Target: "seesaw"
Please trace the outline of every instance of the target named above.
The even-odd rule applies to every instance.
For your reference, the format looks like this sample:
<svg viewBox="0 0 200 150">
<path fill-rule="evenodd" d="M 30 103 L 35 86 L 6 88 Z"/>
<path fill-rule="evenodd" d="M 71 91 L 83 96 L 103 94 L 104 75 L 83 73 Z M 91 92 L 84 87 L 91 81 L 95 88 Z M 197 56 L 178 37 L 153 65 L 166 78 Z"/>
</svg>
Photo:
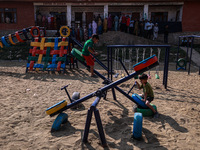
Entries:
<svg viewBox="0 0 200 150">
<path fill-rule="evenodd" d="M 104 98 L 108 90 L 112 88 L 113 90 L 114 88 L 117 90 L 125 96 L 130 100 L 140 106 L 141 104 L 142 106 L 142 102 L 139 102 L 125 92 L 116 85 L 118 85 L 131 79 L 148 70 L 158 65 L 157 57 L 154 55 L 151 57 L 150 57 L 135 65 L 134 66 L 134 67 L 141 68 L 141 70 L 137 69 L 138 70 L 129 75 L 125 76 L 125 77 L 114 82 L 111 81 L 106 79 L 103 75 L 101 75 L 98 71 L 94 70 L 94 73 L 104 80 L 104 84 L 105 82 L 108 84 L 103 87 L 89 94 L 88 95 L 74 101 L 69 104 L 64 106 L 60 106 L 60 103 L 56 104 L 53 108 L 56 106 L 56 107 L 60 108 L 55 110 L 57 111 L 50 111 L 52 109 L 51 107 L 46 110 L 47 111 L 48 111 L 52 112 L 47 114 L 51 116 L 51 117 L 61 113 L 66 110 L 87 100 L 93 97 L 96 97 L 95 101 L 93 103 L 88 111 L 88 113 L 85 127 L 83 139 L 83 142 L 87 142 L 92 115 L 93 111 L 94 112 L 96 120 L 99 133 L 101 140 L 103 146 L 106 146 L 106 142 L 100 117 L 98 109 L 96 107 L 98 104 L 102 96 Z M 62 123 L 66 121 L 66 119 L 61 119 L 62 117 L 62 115 L 60 119 L 60 115 L 58 115 L 58 116 L 54 122 L 55 122 L 59 125 L 54 128 L 52 125 L 52 129 L 58 130 Z M 80 62 L 87 67 L 88 67 L 85 63 L 84 61 L 78 59 L 79 63 Z M 74 49 L 72 51 L 72 55 L 74 56 L 73 54 L 74 52 L 73 51 L 78 51 Z M 76 52 L 79 56 L 81 56 L 80 53 Z M 63 115 L 63 117 L 66 117 L 66 115 Z M 58 123 L 57 120 L 60 120 Z"/>
</svg>

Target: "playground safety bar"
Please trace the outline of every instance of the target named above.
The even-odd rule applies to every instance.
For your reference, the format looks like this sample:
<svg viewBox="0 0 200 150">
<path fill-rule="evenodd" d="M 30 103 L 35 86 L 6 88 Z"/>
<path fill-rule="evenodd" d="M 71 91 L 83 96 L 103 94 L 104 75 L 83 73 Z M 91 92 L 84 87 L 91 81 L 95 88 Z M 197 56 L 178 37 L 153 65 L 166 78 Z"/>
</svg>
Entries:
<svg viewBox="0 0 200 150">
<path fill-rule="evenodd" d="M 118 85 L 129 80 L 134 77 L 137 76 L 142 73 L 160 64 L 157 62 L 143 69 L 136 72 L 133 72 L 133 73 L 129 75 L 124 77 L 125 78 L 120 79 L 105 86 L 96 91 L 91 93 L 84 97 L 80 99 L 75 101 L 76 102 L 71 103 L 64 107 L 60 110 L 50 115 L 51 117 L 62 112 L 63 111 L 64 111 L 72 107 L 89 99 L 95 96 L 102 96 L 100 95 L 108 90 L 108 89 L 113 88 L 117 89 L 117 90 L 133 102 L 137 104 L 137 102 L 129 95 L 121 89 L 118 87 L 116 86 Z M 97 76 L 98 75 L 101 78 L 105 80 L 106 78 L 97 71 L 94 68 L 94 74 L 95 72 Z M 82 63 L 84 62 L 79 61 Z M 87 66 L 86 63 L 85 65 Z"/>
</svg>

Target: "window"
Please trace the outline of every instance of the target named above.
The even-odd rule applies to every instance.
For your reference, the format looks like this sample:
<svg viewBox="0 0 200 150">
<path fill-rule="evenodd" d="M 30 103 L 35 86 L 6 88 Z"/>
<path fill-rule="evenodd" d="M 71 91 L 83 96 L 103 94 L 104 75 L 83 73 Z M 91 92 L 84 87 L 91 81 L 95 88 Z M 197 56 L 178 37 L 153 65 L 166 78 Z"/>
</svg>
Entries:
<svg viewBox="0 0 200 150">
<path fill-rule="evenodd" d="M 167 22 L 168 20 L 168 12 L 152 12 L 151 15 L 151 20 L 154 22 Z"/>
<path fill-rule="evenodd" d="M 0 23 L 16 23 L 17 19 L 16 10 L 16 8 L 0 8 Z"/>
</svg>

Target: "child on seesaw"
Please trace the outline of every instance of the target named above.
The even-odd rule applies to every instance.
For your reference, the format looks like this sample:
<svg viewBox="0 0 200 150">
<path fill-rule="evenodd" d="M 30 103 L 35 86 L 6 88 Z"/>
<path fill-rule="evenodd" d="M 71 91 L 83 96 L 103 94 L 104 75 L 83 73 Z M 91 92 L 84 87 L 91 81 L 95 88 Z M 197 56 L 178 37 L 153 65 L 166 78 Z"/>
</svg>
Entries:
<svg viewBox="0 0 200 150">
<path fill-rule="evenodd" d="M 143 98 L 142 101 L 144 101 L 147 106 L 153 111 L 155 119 L 156 118 L 158 118 L 158 113 L 150 104 L 154 99 L 154 94 L 153 90 L 151 86 L 147 81 L 148 80 L 148 76 L 146 74 L 142 74 L 139 78 L 141 83 L 141 86 L 136 80 L 136 83 L 139 89 L 143 89 L 144 94 L 143 95 L 141 94 L 139 95 Z"/>
<path fill-rule="evenodd" d="M 91 39 L 90 39 L 86 41 L 82 50 L 82 55 L 85 59 L 88 66 L 90 66 L 90 69 L 91 77 L 96 77 L 94 74 L 94 59 L 92 55 L 90 54 L 98 55 L 98 52 L 95 52 L 94 48 L 94 44 L 96 44 L 99 40 L 99 36 L 97 34 L 93 34 Z"/>
</svg>

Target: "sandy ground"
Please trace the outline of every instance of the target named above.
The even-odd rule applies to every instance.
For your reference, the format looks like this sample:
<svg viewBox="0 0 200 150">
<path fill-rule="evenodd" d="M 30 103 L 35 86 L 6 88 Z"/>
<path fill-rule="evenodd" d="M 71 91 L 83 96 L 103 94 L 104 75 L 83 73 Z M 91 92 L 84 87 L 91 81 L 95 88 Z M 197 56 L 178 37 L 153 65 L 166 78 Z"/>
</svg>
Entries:
<svg viewBox="0 0 200 150">
<path fill-rule="evenodd" d="M 98 105 L 108 146 L 107 148 L 103 148 L 100 141 L 97 126 L 93 115 L 90 131 L 87 144 L 82 143 L 82 138 L 86 121 L 87 111 L 95 99 L 95 97 L 83 102 L 84 108 L 77 110 L 69 109 L 65 111 L 69 117 L 68 122 L 62 126 L 60 131 L 55 132 L 51 132 L 51 127 L 56 116 L 50 117 L 45 114 L 45 110 L 49 107 L 63 100 L 69 101 L 64 90 L 60 90 L 61 87 L 70 83 L 68 90 L 71 95 L 76 91 L 80 92 L 82 97 L 94 91 L 103 86 L 101 78 L 90 78 L 88 72 L 84 68 L 71 70 L 68 69 L 66 74 L 32 73 L 25 73 L 25 62 L 20 62 L 0 61 L 0 82 L 1 80 L 0 92 L 0 150 L 16 150 L 20 149 L 31 150 L 41 150 L 45 149 L 58 150 L 62 149 L 67 150 L 88 149 L 92 150 L 113 149 L 129 150 L 146 149 L 162 149 L 183 149 L 187 150 L 192 149 L 200 150 L 200 144 L 200 77 L 195 69 L 189 76 L 186 72 L 176 71 L 172 69 L 169 71 L 168 90 L 165 90 L 162 85 L 162 73 L 160 70 L 160 80 L 154 78 L 155 71 L 151 71 L 152 79 L 148 81 L 153 87 L 155 95 L 155 99 L 153 102 L 157 107 L 160 114 L 159 118 L 144 117 L 143 122 L 143 137 L 141 141 L 131 139 L 131 134 L 133 130 L 133 120 L 134 114 L 133 109 L 134 103 L 116 91 L 117 96 L 117 100 L 113 100 L 112 93 L 108 91 L 107 100 L 102 99 Z M 120 85 L 126 92 L 134 84 L 134 79 Z M 133 92 L 139 93 L 143 92 L 135 88 Z M 102 73 L 105 74 L 103 70 L 98 70 Z"/>
</svg>

